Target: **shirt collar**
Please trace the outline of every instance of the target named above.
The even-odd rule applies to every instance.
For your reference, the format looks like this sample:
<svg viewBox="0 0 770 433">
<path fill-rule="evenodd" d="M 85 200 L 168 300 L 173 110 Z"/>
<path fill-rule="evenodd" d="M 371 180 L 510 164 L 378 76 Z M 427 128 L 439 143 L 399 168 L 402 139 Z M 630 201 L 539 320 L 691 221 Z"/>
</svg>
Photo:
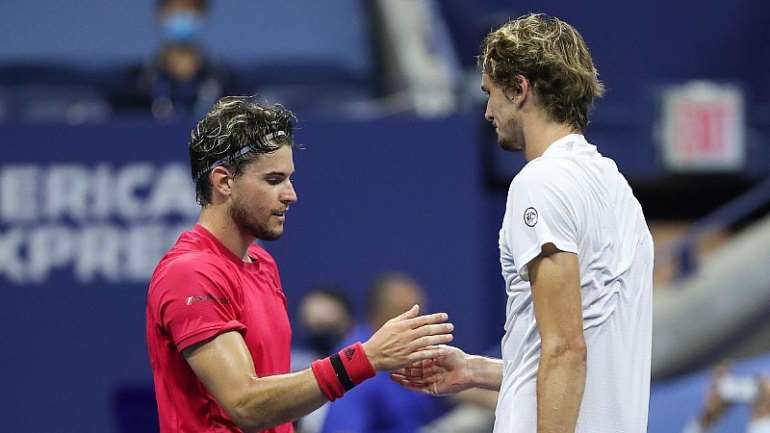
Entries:
<svg viewBox="0 0 770 433">
<path fill-rule="evenodd" d="M 245 262 L 226 247 L 220 240 L 204 227 L 200 224 L 195 224 L 193 231 L 205 238 L 214 250 L 236 264 L 240 266 L 253 265 L 259 267 L 258 259 L 247 251 L 247 255 L 252 259 L 252 263 Z"/>
<path fill-rule="evenodd" d="M 542 157 L 547 155 L 552 156 L 560 154 L 568 154 L 578 149 L 583 149 L 587 146 L 591 146 L 582 134 L 573 133 L 565 136 L 555 141 L 549 145 L 543 153 Z"/>
</svg>

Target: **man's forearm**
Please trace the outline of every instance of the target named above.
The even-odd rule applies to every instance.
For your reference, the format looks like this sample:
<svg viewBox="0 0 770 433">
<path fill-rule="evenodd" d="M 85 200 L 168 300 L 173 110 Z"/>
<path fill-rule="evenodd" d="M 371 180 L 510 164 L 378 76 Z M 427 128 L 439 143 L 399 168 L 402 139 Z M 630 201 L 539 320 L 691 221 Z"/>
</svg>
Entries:
<svg viewBox="0 0 770 433">
<path fill-rule="evenodd" d="M 502 368 L 503 364 L 502 360 L 498 359 L 479 356 L 469 356 L 468 362 L 468 366 L 471 372 L 473 386 L 494 391 L 499 391 L 502 380 Z"/>
<path fill-rule="evenodd" d="M 550 352 L 541 352 L 537 381 L 537 433 L 574 433 L 585 386 L 586 374 L 586 352 L 585 347 L 572 348 Z"/>
<path fill-rule="evenodd" d="M 294 420 L 311 412 L 328 401 L 321 391 L 311 369 L 307 369 L 299 372 L 287 374 L 254 378 L 241 397 L 226 409 L 236 423 L 247 432 L 258 432 L 277 425 Z"/>
</svg>

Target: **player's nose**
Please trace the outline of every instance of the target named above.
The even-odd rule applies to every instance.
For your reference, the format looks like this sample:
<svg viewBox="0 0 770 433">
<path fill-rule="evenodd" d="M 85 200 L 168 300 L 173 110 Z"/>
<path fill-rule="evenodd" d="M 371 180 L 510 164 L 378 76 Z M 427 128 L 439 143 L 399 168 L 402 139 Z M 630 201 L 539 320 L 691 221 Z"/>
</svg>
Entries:
<svg viewBox="0 0 770 433">
<path fill-rule="evenodd" d="M 487 103 L 484 116 L 486 120 L 490 122 L 491 123 L 493 123 L 494 119 L 494 117 L 491 111 L 489 102 Z"/>
<path fill-rule="evenodd" d="M 289 205 L 296 202 L 298 200 L 298 196 L 294 187 L 293 184 L 290 183 L 283 193 L 280 199 L 284 204 Z"/>
</svg>

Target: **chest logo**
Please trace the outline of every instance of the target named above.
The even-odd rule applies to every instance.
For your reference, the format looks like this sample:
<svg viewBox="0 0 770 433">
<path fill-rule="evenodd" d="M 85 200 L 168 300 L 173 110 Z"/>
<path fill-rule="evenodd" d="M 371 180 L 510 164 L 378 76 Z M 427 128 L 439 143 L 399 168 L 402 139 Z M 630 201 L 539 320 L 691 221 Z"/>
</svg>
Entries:
<svg viewBox="0 0 770 433">
<path fill-rule="evenodd" d="M 222 297 L 217 297 L 210 295 L 198 295 L 194 296 L 190 296 L 186 298 L 185 304 L 188 306 L 198 302 L 216 301 L 224 305 L 228 305 L 230 303 L 228 298 Z"/>
<path fill-rule="evenodd" d="M 534 207 L 530 207 L 525 210 L 523 217 L 525 224 L 530 227 L 534 227 L 538 221 L 538 212 Z"/>
</svg>

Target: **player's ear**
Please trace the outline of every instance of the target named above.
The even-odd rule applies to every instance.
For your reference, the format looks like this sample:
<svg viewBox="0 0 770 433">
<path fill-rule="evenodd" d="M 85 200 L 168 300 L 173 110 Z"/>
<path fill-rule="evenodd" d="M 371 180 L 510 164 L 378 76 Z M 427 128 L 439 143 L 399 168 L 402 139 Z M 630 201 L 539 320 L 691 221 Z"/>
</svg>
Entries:
<svg viewBox="0 0 770 433">
<path fill-rule="evenodd" d="M 520 107 L 527 99 L 531 88 L 531 84 L 527 78 L 520 74 L 516 74 L 513 85 L 507 86 L 502 90 L 508 101 Z"/>
<path fill-rule="evenodd" d="M 229 197 L 232 191 L 232 184 L 233 176 L 229 169 L 223 166 L 218 166 L 213 169 L 209 175 L 209 179 L 212 185 L 212 191 L 217 194 L 223 197 Z"/>
</svg>

